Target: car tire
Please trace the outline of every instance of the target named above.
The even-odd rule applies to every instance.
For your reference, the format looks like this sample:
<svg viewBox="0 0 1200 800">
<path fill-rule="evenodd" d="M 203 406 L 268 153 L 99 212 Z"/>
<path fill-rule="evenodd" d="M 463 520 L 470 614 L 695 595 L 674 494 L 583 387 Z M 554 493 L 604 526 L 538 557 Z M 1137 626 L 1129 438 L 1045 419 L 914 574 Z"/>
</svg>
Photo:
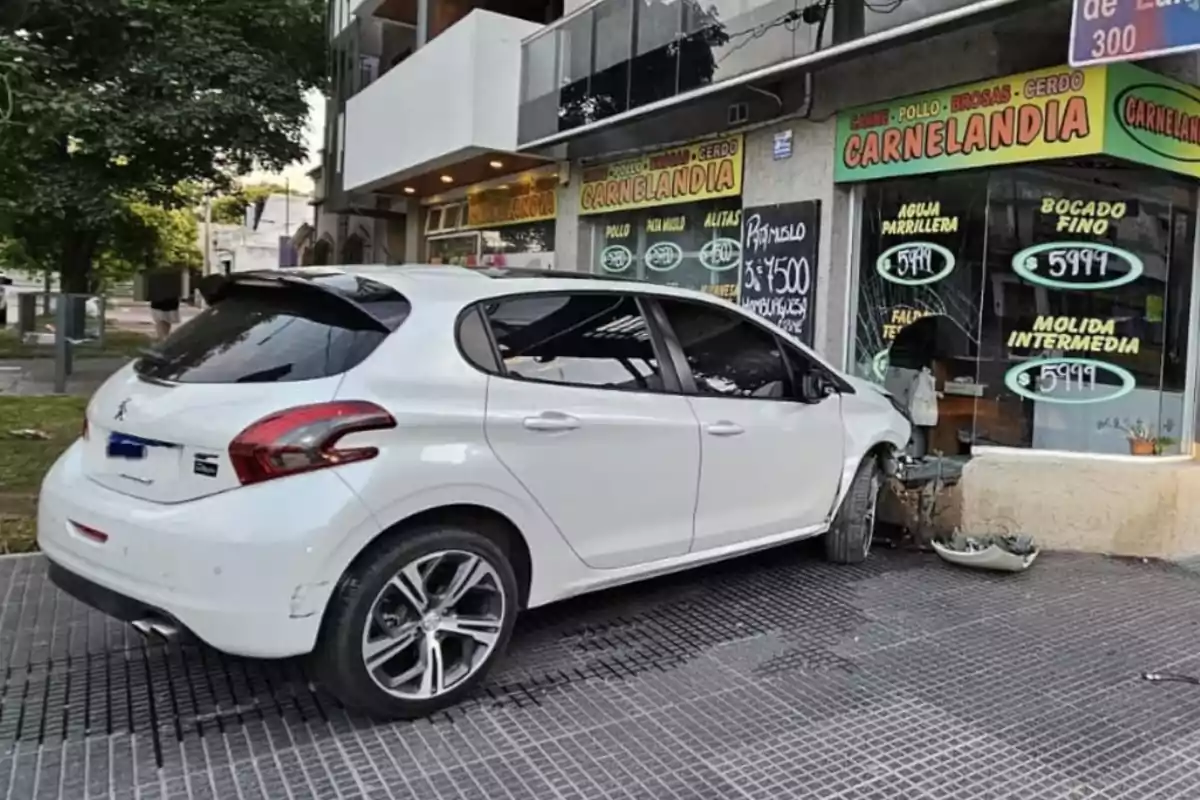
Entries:
<svg viewBox="0 0 1200 800">
<path fill-rule="evenodd" d="M 426 716 L 461 701 L 480 682 L 508 645 L 517 613 L 519 587 L 505 552 L 488 536 L 457 526 L 435 525 L 398 532 L 375 545 L 349 569 L 331 598 L 312 658 L 317 679 L 345 706 L 381 718 L 410 719 Z M 450 598 L 454 580 L 469 567 L 473 571 L 463 582 L 482 574 L 477 584 L 467 589 L 453 609 L 438 607 Z M 410 681 L 389 689 L 383 686 L 416 670 L 420 673 Z M 389 660 L 368 667 L 368 661 L 388 658 L 389 649 L 395 649 Z M 426 612 L 419 611 L 420 594 L 426 601 Z M 440 685 L 433 665 L 439 666 L 443 674 Z M 413 587 L 423 581 L 420 593 Z"/>
<path fill-rule="evenodd" d="M 836 563 L 847 564 L 860 563 L 866 559 L 873 539 L 879 491 L 882 485 L 883 473 L 876 459 L 868 456 L 860 465 L 830 529 L 824 538 L 826 559 Z"/>
</svg>

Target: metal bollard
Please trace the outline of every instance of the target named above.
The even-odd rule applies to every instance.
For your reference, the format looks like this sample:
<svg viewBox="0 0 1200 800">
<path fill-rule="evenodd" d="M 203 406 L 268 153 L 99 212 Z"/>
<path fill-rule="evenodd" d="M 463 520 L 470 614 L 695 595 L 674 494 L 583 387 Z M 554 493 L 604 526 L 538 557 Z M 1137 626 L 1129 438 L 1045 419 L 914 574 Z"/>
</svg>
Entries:
<svg viewBox="0 0 1200 800">
<path fill-rule="evenodd" d="M 68 296 L 60 294 L 55 305 L 55 375 L 54 382 L 56 394 L 65 394 L 67 389 L 67 380 L 72 371 L 72 360 L 71 343 L 68 334 L 68 327 L 71 316 L 71 305 Z"/>
</svg>

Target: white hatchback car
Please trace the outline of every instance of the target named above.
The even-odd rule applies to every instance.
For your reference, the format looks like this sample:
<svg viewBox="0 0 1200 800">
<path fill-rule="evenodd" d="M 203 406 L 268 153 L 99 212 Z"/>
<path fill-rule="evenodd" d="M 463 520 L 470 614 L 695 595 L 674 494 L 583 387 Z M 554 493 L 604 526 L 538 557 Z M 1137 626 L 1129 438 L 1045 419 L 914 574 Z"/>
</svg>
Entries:
<svg viewBox="0 0 1200 800">
<path fill-rule="evenodd" d="M 302 269 L 221 277 L 205 289 L 210 306 L 158 347 L 113 375 L 91 399 L 81 438 L 64 453 L 43 480 L 37 536 L 58 587 L 147 633 L 171 637 L 184 628 L 217 649 L 253 658 L 313 654 L 321 681 L 349 706 L 399 718 L 423 715 L 461 699 L 505 649 L 518 610 L 807 537 L 824 535 L 829 558 L 854 563 L 868 555 L 880 482 L 911 435 L 905 415 L 881 388 L 843 375 L 786 334 L 737 307 L 699 292 L 581 275 L 415 266 Z"/>
</svg>

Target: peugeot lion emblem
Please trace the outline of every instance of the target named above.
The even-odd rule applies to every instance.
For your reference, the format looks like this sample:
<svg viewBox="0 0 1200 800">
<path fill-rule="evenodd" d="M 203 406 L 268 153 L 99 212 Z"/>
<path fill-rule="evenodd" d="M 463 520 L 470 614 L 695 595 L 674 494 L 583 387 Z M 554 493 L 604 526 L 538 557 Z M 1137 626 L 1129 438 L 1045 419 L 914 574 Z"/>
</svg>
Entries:
<svg viewBox="0 0 1200 800">
<path fill-rule="evenodd" d="M 128 405 L 130 401 L 128 398 L 119 403 L 114 418 L 115 421 L 123 421 L 126 416 Z"/>
</svg>

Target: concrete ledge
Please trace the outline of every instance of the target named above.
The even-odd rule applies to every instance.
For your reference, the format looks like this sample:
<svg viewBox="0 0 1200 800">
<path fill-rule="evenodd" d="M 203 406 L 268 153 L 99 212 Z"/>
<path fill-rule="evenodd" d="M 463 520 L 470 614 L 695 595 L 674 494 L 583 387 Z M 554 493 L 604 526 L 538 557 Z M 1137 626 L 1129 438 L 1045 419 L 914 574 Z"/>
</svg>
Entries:
<svg viewBox="0 0 1200 800">
<path fill-rule="evenodd" d="M 962 479 L 962 529 L 969 534 L 1020 533 L 1032 534 L 1043 548 L 1117 555 L 1178 559 L 1200 555 L 1200 461 L 1188 458 L 1087 457 L 1083 455 L 991 450 L 975 455 L 964 469 Z"/>
</svg>

